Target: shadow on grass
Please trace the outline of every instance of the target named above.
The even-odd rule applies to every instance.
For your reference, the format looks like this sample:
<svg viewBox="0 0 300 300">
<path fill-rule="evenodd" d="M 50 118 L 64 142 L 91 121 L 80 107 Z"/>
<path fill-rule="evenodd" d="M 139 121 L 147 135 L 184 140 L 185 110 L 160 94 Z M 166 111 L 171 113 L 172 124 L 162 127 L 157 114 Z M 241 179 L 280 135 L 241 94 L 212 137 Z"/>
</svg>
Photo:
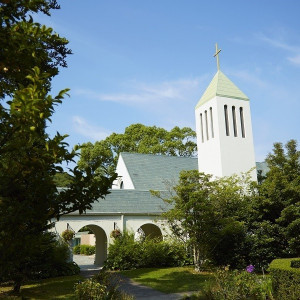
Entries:
<svg viewBox="0 0 300 300">
<path fill-rule="evenodd" d="M 193 291 L 197 291 L 201 290 L 205 286 L 206 282 L 210 281 L 213 276 L 209 273 L 197 273 L 191 268 L 181 267 L 183 268 L 177 268 L 155 269 L 150 268 L 148 269 L 139 269 L 131 271 L 126 271 L 122 272 L 122 274 L 129 277 L 140 284 L 145 285 L 165 293 L 175 293 Z"/>
<path fill-rule="evenodd" d="M 0 287 L 0 298 L 5 299 L 74 299 L 74 284 L 83 278 L 78 275 L 74 275 L 76 276 L 71 276 L 52 278 L 39 281 L 28 282 L 21 287 L 21 291 L 20 296 L 16 296 L 11 293 L 12 286 Z"/>
</svg>

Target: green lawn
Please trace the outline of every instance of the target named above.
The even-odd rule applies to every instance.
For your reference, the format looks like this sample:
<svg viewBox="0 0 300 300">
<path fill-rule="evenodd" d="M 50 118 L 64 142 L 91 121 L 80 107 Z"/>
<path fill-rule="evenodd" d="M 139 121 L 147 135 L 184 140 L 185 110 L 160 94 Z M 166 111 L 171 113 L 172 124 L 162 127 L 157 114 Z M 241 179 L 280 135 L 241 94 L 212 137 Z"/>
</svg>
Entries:
<svg viewBox="0 0 300 300">
<path fill-rule="evenodd" d="M 22 297 L 26 299 L 74 299 L 74 284 L 83 279 L 80 275 L 70 276 L 53 278 L 28 283 L 22 286 L 21 291 L 21 297 L 11 296 L 10 297 L 8 293 L 12 290 L 11 286 L 0 285 L 0 298 L 5 299 L 22 299 Z"/>
<path fill-rule="evenodd" d="M 207 272 L 199 273 L 194 271 L 193 267 L 178 267 L 174 268 L 148 268 L 125 271 L 120 272 L 133 280 L 146 286 L 148 286 L 165 293 L 172 293 L 192 291 L 200 291 L 203 287 L 207 281 L 211 280 L 212 276 L 211 274 Z"/>
</svg>

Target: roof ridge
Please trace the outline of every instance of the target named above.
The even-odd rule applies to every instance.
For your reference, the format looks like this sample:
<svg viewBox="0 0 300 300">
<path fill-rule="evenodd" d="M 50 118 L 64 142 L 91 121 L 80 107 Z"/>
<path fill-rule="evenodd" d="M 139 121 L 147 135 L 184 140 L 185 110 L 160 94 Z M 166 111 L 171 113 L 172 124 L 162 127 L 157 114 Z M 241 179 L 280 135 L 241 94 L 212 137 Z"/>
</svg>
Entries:
<svg viewBox="0 0 300 300">
<path fill-rule="evenodd" d="M 222 97 L 237 99 L 247 101 L 249 101 L 249 98 L 242 92 L 238 86 L 231 81 L 221 70 L 218 70 L 211 81 L 202 95 L 196 106 L 197 109 L 199 107 L 211 99 L 217 96 Z"/>
<path fill-rule="evenodd" d="M 158 157 L 175 158 L 188 158 L 197 159 L 197 157 L 183 156 L 176 156 L 164 154 L 158 154 L 146 153 L 130 152 L 120 152 L 120 154 L 124 154 L 137 155 L 150 156 L 154 157 L 154 156 Z"/>
</svg>

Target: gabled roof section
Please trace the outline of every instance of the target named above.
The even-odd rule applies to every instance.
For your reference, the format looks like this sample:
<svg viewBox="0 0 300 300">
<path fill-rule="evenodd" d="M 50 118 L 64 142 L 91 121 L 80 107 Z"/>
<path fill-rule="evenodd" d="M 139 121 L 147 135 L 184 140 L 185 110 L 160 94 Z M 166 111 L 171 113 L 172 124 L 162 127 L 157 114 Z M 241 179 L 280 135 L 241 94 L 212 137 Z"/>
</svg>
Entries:
<svg viewBox="0 0 300 300">
<path fill-rule="evenodd" d="M 94 202 L 91 210 L 87 210 L 85 214 L 107 214 L 111 213 L 114 214 L 118 213 L 127 214 L 154 214 L 158 215 L 171 208 L 170 204 L 166 203 L 161 199 L 157 197 L 152 195 L 149 191 L 127 190 L 120 190 L 110 190 L 111 194 L 106 195 L 105 199 L 98 199 L 98 201 Z M 170 195 L 163 194 L 163 196 L 167 197 Z M 78 212 L 73 213 L 77 214 Z"/>
<path fill-rule="evenodd" d="M 198 108 L 209 100 L 216 96 L 231 98 L 249 101 L 249 99 L 231 80 L 224 74 L 219 70 L 218 70 L 196 106 L 196 108 Z"/>
<path fill-rule="evenodd" d="M 198 168 L 197 162 L 197 158 L 183 157 L 160 155 L 144 154 L 130 153 L 122 152 L 122 156 L 134 186 L 136 190 L 167 190 L 167 182 L 171 182 L 172 184 L 177 183 L 179 178 L 179 174 L 181 170 L 190 170 Z"/>
</svg>

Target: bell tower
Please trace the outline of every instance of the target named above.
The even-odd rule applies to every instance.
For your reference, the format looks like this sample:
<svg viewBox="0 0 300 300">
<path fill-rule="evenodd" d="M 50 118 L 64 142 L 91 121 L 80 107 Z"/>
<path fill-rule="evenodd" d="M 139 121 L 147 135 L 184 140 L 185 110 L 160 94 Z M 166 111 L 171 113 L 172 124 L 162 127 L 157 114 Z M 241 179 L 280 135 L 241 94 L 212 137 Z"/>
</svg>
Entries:
<svg viewBox="0 0 300 300">
<path fill-rule="evenodd" d="M 196 126 L 198 154 L 198 165 L 199 171 L 218 177 L 226 176 L 251 171 L 251 179 L 257 181 L 256 165 L 255 160 L 249 99 L 220 69 L 219 64 L 219 54 L 221 50 L 216 43 L 216 52 L 214 56 L 217 58 L 217 72 L 208 86 L 195 108 Z"/>
</svg>

